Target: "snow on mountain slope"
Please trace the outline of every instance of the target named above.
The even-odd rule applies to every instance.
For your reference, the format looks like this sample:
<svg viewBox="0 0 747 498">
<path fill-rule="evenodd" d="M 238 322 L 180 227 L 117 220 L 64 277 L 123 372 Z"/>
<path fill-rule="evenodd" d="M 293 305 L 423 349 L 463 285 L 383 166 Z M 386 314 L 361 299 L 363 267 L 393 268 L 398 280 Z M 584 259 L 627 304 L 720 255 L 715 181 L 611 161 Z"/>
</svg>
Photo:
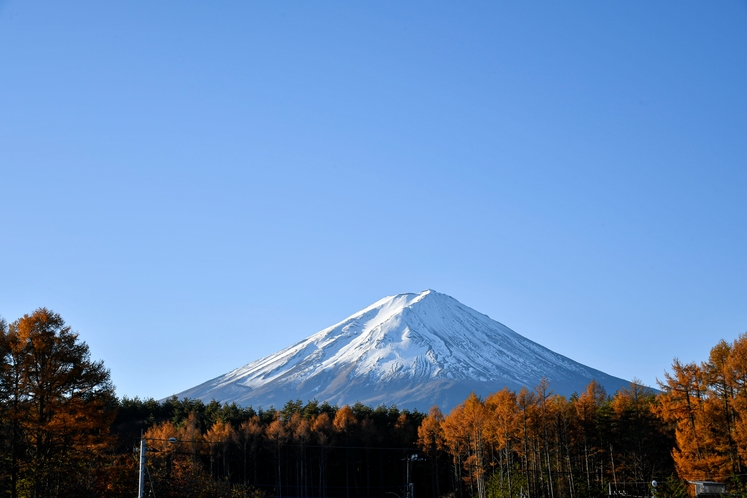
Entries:
<svg viewBox="0 0 747 498">
<path fill-rule="evenodd" d="M 290 400 L 318 400 L 340 405 L 361 402 L 371 405 L 384 404 L 426 410 L 435 403 L 446 411 L 464 400 L 470 392 L 486 395 L 506 387 L 517 390 L 524 386 L 532 388 L 545 376 L 554 392 L 565 394 L 581 391 L 594 378 L 611 393 L 628 382 L 582 365 L 525 338 L 505 326 L 443 294 L 427 290 L 418 294 L 401 294 L 384 298 L 335 325 L 323 330 L 296 344 L 181 393 L 177 396 L 266 407 L 280 407 Z"/>
</svg>

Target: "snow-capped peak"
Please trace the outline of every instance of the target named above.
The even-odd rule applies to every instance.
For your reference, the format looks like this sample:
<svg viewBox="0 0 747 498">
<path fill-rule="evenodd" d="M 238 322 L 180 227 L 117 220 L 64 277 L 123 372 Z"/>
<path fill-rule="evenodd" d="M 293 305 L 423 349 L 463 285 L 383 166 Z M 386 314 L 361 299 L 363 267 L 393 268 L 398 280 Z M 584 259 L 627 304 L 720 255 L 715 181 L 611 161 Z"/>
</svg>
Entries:
<svg viewBox="0 0 747 498">
<path fill-rule="evenodd" d="M 388 296 L 336 324 L 276 353 L 258 360 L 181 394 L 206 398 L 223 396 L 223 400 L 266 405 L 269 398 L 278 404 L 294 398 L 316 398 L 333 402 L 377 401 L 402 404 L 434 389 L 425 386 L 438 386 L 443 390 L 493 386 L 493 391 L 505 387 L 535 386 L 543 376 L 561 390 L 570 385 L 579 392 L 593 378 L 619 387 L 625 382 L 584 366 L 528 340 L 505 326 L 445 295 L 432 290 L 420 292 Z"/>
</svg>

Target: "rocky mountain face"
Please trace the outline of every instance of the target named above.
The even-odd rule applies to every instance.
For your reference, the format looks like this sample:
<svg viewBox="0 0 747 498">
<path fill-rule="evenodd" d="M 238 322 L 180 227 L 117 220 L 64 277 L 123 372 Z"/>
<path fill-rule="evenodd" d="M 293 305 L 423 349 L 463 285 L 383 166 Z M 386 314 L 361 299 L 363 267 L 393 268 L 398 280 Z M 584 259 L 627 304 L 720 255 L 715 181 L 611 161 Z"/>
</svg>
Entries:
<svg viewBox="0 0 747 498">
<path fill-rule="evenodd" d="M 289 400 L 317 400 L 339 405 L 361 402 L 373 406 L 383 404 L 425 411 L 434 404 L 446 411 L 460 403 L 473 391 L 482 396 L 506 387 L 518 391 L 523 385 L 531 389 L 545 376 L 554 392 L 569 395 L 573 392 L 581 392 L 593 378 L 611 394 L 629 382 L 583 365 L 550 350 L 520 335 L 507 327 L 445 295 L 431 290 L 415 294 L 401 294 L 384 298 L 342 321 L 282 350 L 180 393 L 176 396 L 248 405 L 280 408 Z"/>
</svg>

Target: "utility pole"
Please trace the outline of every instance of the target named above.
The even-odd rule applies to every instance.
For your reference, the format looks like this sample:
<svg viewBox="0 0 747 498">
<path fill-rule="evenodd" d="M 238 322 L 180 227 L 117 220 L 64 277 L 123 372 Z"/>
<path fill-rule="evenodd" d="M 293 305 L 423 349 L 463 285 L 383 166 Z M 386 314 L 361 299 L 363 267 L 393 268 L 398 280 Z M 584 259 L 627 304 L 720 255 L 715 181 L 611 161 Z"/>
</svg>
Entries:
<svg viewBox="0 0 747 498">
<path fill-rule="evenodd" d="M 146 453 L 146 442 L 141 433 L 140 447 L 139 466 L 139 483 L 138 498 L 144 498 L 145 480 Z"/>
<path fill-rule="evenodd" d="M 146 444 L 146 440 L 141 430 L 141 435 L 139 457 L 139 477 L 138 498 L 145 498 L 146 461 L 146 452 L 149 451 Z M 166 441 L 170 444 L 175 444 L 181 442 L 190 442 L 188 441 L 181 441 L 174 437 L 167 438 L 169 439 L 149 438 L 146 439 L 154 441 Z M 159 450 L 154 448 L 150 448 L 150 452 L 158 452 Z M 212 455 L 211 453 L 211 476 L 212 474 Z M 193 439 L 192 443 L 196 442 Z"/>
</svg>

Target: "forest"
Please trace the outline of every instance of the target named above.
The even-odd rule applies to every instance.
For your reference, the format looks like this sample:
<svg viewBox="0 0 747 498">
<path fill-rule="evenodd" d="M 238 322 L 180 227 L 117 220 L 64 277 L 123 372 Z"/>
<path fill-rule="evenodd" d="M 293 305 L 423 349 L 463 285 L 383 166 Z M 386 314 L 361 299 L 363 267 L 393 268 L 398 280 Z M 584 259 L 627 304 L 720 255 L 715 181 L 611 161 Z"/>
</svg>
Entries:
<svg viewBox="0 0 747 498">
<path fill-rule="evenodd" d="M 173 397 L 165 400 L 118 398 L 103 362 L 92 360 L 87 346 L 57 313 L 42 308 L 11 323 L 0 321 L 0 495 L 11 497 L 135 497 L 138 492 L 138 454 L 141 438 L 147 446 L 146 497 L 449 498 L 583 498 L 603 495 L 677 497 L 693 495 L 692 480 L 712 480 L 726 483 L 732 496 L 747 495 L 744 485 L 747 456 L 747 335 L 715 345 L 704 362 L 682 364 L 676 359 L 655 392 L 635 382 L 615 393 L 608 393 L 595 382 L 570 397 L 556 395 L 546 378 L 517 392 L 499 387 L 485 398 L 472 394 L 448 414 L 434 406 L 426 413 L 389 406 L 332 406 L 324 402 L 290 400 L 282 407 L 264 409 Z"/>
</svg>

